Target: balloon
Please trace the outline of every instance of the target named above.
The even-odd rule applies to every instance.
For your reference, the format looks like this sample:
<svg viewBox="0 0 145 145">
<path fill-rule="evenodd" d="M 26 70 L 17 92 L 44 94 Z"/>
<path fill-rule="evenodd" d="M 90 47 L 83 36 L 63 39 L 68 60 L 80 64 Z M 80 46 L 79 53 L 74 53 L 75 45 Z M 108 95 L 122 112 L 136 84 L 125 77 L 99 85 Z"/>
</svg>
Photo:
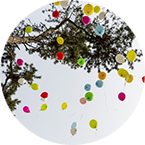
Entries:
<svg viewBox="0 0 145 145">
<path fill-rule="evenodd" d="M 23 61 L 22 59 L 17 59 L 17 65 L 22 66 L 24 62 Z"/>
<path fill-rule="evenodd" d="M 98 122 L 94 119 L 92 119 L 89 123 L 89 124 L 92 129 L 96 129 L 98 125 Z"/>
<path fill-rule="evenodd" d="M 95 6 L 94 8 L 94 12 L 97 13 L 99 13 L 101 9 L 99 6 Z"/>
<path fill-rule="evenodd" d="M 24 78 L 20 78 L 18 81 L 18 83 L 22 85 L 26 82 Z"/>
<path fill-rule="evenodd" d="M 63 0 L 65 1 L 60 1 L 60 5 L 64 8 L 67 8 L 68 4 L 69 6 L 70 1 L 68 0 Z"/>
<path fill-rule="evenodd" d="M 60 43 L 62 45 L 64 43 L 64 39 L 61 37 L 57 37 L 57 41 L 59 45 Z"/>
<path fill-rule="evenodd" d="M 58 18 L 59 16 L 59 12 L 58 11 L 54 11 L 52 15 L 54 18 Z"/>
<path fill-rule="evenodd" d="M 88 101 L 92 101 L 93 99 L 93 93 L 89 92 L 85 94 L 85 99 Z"/>
<path fill-rule="evenodd" d="M 56 55 L 56 59 L 59 60 L 63 60 L 64 58 L 64 54 L 62 52 L 58 52 Z"/>
<path fill-rule="evenodd" d="M 25 29 L 26 34 L 27 33 L 31 33 L 33 30 L 31 26 L 27 26 Z"/>
<path fill-rule="evenodd" d="M 100 80 L 104 80 L 106 77 L 106 73 L 105 72 L 101 72 L 98 74 L 98 77 Z"/>
<path fill-rule="evenodd" d="M 92 15 L 94 11 L 94 7 L 90 4 L 86 4 L 84 7 L 83 12 L 84 10 L 84 12 L 87 16 Z"/>
<path fill-rule="evenodd" d="M 99 89 L 100 88 L 103 86 L 103 81 L 102 80 L 98 80 L 96 83 L 96 85 Z"/>
<path fill-rule="evenodd" d="M 56 2 L 53 3 L 57 6 L 61 5 L 60 4 L 60 1 Z"/>
<path fill-rule="evenodd" d="M 117 62 L 121 64 L 124 63 L 124 56 L 120 54 L 118 54 L 118 56 L 117 54 L 115 58 Z"/>
<path fill-rule="evenodd" d="M 24 106 L 23 109 L 24 112 L 26 113 L 30 113 L 30 110 L 28 106 Z"/>
<path fill-rule="evenodd" d="M 105 12 L 101 12 L 99 15 L 99 19 L 101 20 L 104 19 L 105 15 Z"/>
<path fill-rule="evenodd" d="M 39 85 L 35 83 L 33 83 L 32 85 L 31 83 L 31 88 L 34 90 L 38 90 L 39 89 Z"/>
<path fill-rule="evenodd" d="M 118 97 L 120 99 L 118 100 L 125 101 L 123 100 L 127 97 L 126 96 L 123 92 L 119 93 Z"/>
<path fill-rule="evenodd" d="M 41 111 L 43 111 L 47 110 L 48 106 L 47 104 L 43 104 L 41 107 Z"/>
<path fill-rule="evenodd" d="M 91 85 L 90 84 L 86 84 L 84 87 L 84 88 L 86 91 L 90 91 L 91 87 Z"/>
<path fill-rule="evenodd" d="M 132 50 L 127 53 L 127 57 L 130 62 L 133 62 L 134 61 L 136 57 L 136 53 Z"/>
<path fill-rule="evenodd" d="M 130 74 L 126 77 L 125 78 L 125 79 L 127 83 L 131 83 L 133 80 L 134 79 L 132 75 Z"/>
<path fill-rule="evenodd" d="M 70 131 L 72 135 L 75 135 L 77 133 L 77 129 L 74 127 L 70 129 L 72 130 Z"/>
<path fill-rule="evenodd" d="M 145 76 L 143 76 L 142 79 L 143 83 L 145 83 Z"/>
<path fill-rule="evenodd" d="M 123 78 L 127 77 L 129 74 L 125 69 L 121 68 L 118 70 L 118 75 L 122 77 Z"/>
<path fill-rule="evenodd" d="M 88 16 L 84 16 L 82 19 L 83 24 L 88 25 L 90 22 L 90 18 Z"/>
<path fill-rule="evenodd" d="M 67 107 L 67 103 L 65 101 L 61 106 L 62 110 L 65 110 Z"/>
<path fill-rule="evenodd" d="M 81 98 L 80 101 L 81 104 L 86 104 L 86 99 L 85 98 Z"/>
<path fill-rule="evenodd" d="M 96 35 L 101 36 L 104 34 L 105 30 L 103 26 L 102 25 L 98 25 L 97 27 L 96 25 L 95 31 Z"/>
<path fill-rule="evenodd" d="M 48 93 L 47 92 L 43 92 L 41 95 L 41 99 L 42 101 L 46 101 L 48 97 Z"/>
<path fill-rule="evenodd" d="M 83 66 L 85 62 L 86 61 L 82 58 L 78 59 L 78 64 L 81 66 Z"/>
<path fill-rule="evenodd" d="M 76 121 L 75 123 L 74 121 L 71 126 L 71 128 L 78 126 L 77 125 Z"/>
</svg>

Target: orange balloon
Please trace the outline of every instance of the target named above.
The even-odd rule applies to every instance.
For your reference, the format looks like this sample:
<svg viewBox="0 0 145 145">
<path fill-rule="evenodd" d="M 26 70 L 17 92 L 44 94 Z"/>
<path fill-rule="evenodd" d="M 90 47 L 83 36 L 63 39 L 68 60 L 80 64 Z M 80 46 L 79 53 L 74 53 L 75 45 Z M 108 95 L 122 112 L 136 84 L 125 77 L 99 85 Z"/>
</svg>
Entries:
<svg viewBox="0 0 145 145">
<path fill-rule="evenodd" d="M 98 77 L 100 80 L 104 80 L 106 77 L 106 73 L 105 72 L 101 72 L 98 74 Z"/>
</svg>

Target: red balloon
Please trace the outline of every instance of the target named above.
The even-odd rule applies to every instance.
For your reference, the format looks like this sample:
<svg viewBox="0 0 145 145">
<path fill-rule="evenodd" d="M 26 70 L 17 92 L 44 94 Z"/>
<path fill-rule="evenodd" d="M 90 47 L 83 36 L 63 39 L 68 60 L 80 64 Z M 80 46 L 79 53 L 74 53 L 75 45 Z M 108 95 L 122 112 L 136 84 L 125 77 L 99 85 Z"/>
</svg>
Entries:
<svg viewBox="0 0 145 145">
<path fill-rule="evenodd" d="M 126 97 L 126 95 L 122 92 L 120 93 L 119 93 L 118 97 L 120 101 L 124 101 Z"/>
<path fill-rule="evenodd" d="M 59 16 L 59 12 L 58 11 L 54 11 L 52 15 L 54 16 L 52 17 L 58 18 Z"/>
<path fill-rule="evenodd" d="M 142 79 L 143 83 L 145 83 L 145 76 L 143 76 Z"/>
<path fill-rule="evenodd" d="M 81 98 L 80 101 L 81 104 L 86 104 L 86 102 L 87 102 L 85 98 Z"/>
<path fill-rule="evenodd" d="M 63 60 L 64 58 L 64 54 L 62 52 L 58 52 L 56 55 L 56 59 L 59 60 Z"/>
<path fill-rule="evenodd" d="M 47 98 L 48 97 L 48 93 L 47 92 L 43 92 L 41 95 L 42 98 Z"/>
</svg>

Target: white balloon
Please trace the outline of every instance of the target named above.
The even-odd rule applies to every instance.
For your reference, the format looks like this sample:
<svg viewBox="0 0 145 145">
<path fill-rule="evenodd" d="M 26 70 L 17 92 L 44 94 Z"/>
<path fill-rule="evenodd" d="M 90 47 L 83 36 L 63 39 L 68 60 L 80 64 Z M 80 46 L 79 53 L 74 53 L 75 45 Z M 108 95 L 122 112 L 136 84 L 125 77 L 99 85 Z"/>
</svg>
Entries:
<svg viewBox="0 0 145 145">
<path fill-rule="evenodd" d="M 18 83 L 22 85 L 26 82 L 24 78 L 20 78 L 18 81 Z"/>
<path fill-rule="evenodd" d="M 48 99 L 46 98 L 41 98 L 42 101 L 46 101 Z"/>
<path fill-rule="evenodd" d="M 116 55 L 116 58 L 115 58 L 117 62 L 121 64 L 122 63 L 124 63 L 124 56 L 120 54 Z"/>
<path fill-rule="evenodd" d="M 101 12 L 99 15 L 99 19 L 101 20 L 105 18 L 105 12 Z"/>
<path fill-rule="evenodd" d="M 66 1 L 60 1 L 60 5 L 64 8 L 68 8 L 67 7 L 70 2 L 69 0 L 64 0 Z"/>
<path fill-rule="evenodd" d="M 71 132 L 72 135 L 75 135 L 77 133 L 77 129 L 74 127 L 72 127 L 70 132 Z"/>
</svg>

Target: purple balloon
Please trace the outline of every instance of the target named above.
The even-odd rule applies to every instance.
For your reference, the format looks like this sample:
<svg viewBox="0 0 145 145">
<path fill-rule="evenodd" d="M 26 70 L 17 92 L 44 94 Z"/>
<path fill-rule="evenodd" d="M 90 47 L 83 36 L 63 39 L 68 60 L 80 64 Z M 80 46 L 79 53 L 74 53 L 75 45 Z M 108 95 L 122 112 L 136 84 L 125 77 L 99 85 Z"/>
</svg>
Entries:
<svg viewBox="0 0 145 145">
<path fill-rule="evenodd" d="M 24 112 L 26 113 L 30 113 L 30 110 L 28 106 L 24 106 L 23 109 Z"/>
<path fill-rule="evenodd" d="M 88 16 L 84 16 L 82 19 L 82 22 L 86 25 L 88 25 L 90 22 L 90 18 Z"/>
<path fill-rule="evenodd" d="M 118 97 L 120 101 L 124 101 L 126 97 L 126 95 L 122 92 L 118 94 Z"/>
<path fill-rule="evenodd" d="M 22 66 L 24 62 L 23 61 L 22 59 L 17 59 L 17 64 L 20 66 Z"/>
</svg>

